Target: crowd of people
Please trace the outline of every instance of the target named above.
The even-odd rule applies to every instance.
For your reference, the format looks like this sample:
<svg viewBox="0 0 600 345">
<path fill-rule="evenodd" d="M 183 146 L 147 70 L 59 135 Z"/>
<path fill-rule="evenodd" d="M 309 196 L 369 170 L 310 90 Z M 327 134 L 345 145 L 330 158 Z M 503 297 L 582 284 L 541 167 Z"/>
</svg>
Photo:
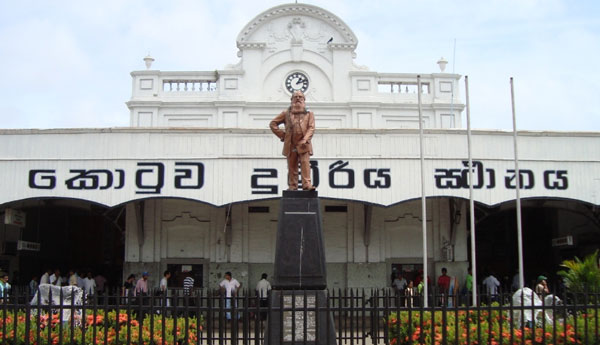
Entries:
<svg viewBox="0 0 600 345">
<path fill-rule="evenodd" d="M 30 296 L 35 295 L 40 284 L 49 284 L 57 286 L 76 286 L 84 290 L 85 294 L 89 296 L 104 294 L 107 284 L 107 279 L 101 274 L 93 275 L 91 271 L 82 271 L 70 270 L 67 275 L 62 275 L 60 269 L 52 269 L 48 268 L 41 276 L 34 275 L 27 284 L 27 291 Z M 6 297 L 11 289 L 11 285 L 9 282 L 9 274 L 1 271 L 0 276 L 0 297 Z"/>
<path fill-rule="evenodd" d="M 163 274 L 158 287 L 153 292 L 148 285 L 149 272 L 143 272 L 140 278 L 136 280 L 136 276 L 132 274 L 129 275 L 123 285 L 122 292 L 122 296 L 128 300 L 132 299 L 143 304 L 150 300 L 143 298 L 152 294 L 155 296 L 166 297 L 158 303 L 165 303 L 166 306 L 170 306 L 173 301 L 169 288 L 169 283 L 172 273 L 167 270 Z M 237 302 L 236 298 L 242 285 L 237 279 L 233 278 L 232 273 L 228 271 L 224 273 L 223 279 L 218 286 L 219 291 L 223 297 L 225 302 L 224 309 L 230 309 L 237 307 Z M 263 273 L 260 279 L 256 285 L 256 293 L 261 307 L 268 307 L 268 297 L 271 287 L 267 274 Z M 182 282 L 183 288 L 183 296 L 193 296 L 193 291 L 195 283 L 193 275 L 190 271 L 183 271 L 184 278 Z M 229 320 L 236 317 L 231 312 L 227 312 L 225 317 Z M 189 306 L 194 306 L 194 299 L 189 299 L 187 302 Z M 264 321 L 266 318 L 266 312 L 261 312 L 260 316 Z"/>
<path fill-rule="evenodd" d="M 470 304 L 473 292 L 474 284 L 471 267 L 468 268 L 466 278 L 461 286 L 457 278 L 449 276 L 447 268 L 443 267 L 434 287 L 428 276 L 428 287 L 435 289 L 429 293 L 436 296 L 435 301 L 436 305 L 442 305 L 451 306 L 455 304 Z M 392 275 L 392 287 L 399 298 L 402 306 L 414 306 L 419 305 L 423 295 L 424 285 L 422 271 L 419 271 L 415 280 L 408 280 L 399 272 L 394 271 Z M 511 283 L 505 282 L 503 285 L 491 270 L 484 271 L 484 278 L 481 282 L 480 299 L 482 302 L 487 304 L 495 302 L 499 302 L 500 291 L 511 292 L 518 290 L 520 285 L 518 274 L 515 274 Z M 541 275 L 537 277 L 534 290 L 542 299 L 550 293 L 546 276 Z"/>
<path fill-rule="evenodd" d="M 82 289 L 86 296 L 103 295 L 107 292 L 108 282 L 106 278 L 100 273 L 94 275 L 92 271 L 87 271 L 69 270 L 67 275 L 62 274 L 60 269 L 53 269 L 49 268 L 45 270 L 41 276 L 34 275 L 26 286 L 28 294 L 32 297 L 38 291 L 38 287 L 42 284 L 48 284 L 58 286 L 76 286 Z M 121 287 L 119 294 L 123 297 L 154 296 L 169 295 L 169 281 L 172 275 L 171 271 L 165 270 L 157 288 L 152 288 L 149 284 L 149 272 L 143 272 L 138 280 L 135 274 L 131 274 L 126 278 Z M 224 278 L 219 284 L 218 289 L 228 298 L 235 297 L 241 287 L 241 283 L 237 279 L 233 278 L 231 272 L 225 272 Z M 182 284 L 183 295 L 191 296 L 195 285 L 195 281 L 191 271 L 182 271 L 183 279 L 180 283 Z M 0 299 L 7 297 L 12 287 L 9 281 L 9 274 L 0 270 Z M 267 274 L 263 273 L 261 279 L 257 285 L 257 292 L 262 300 L 266 300 L 268 292 L 272 289 L 267 279 Z"/>
<path fill-rule="evenodd" d="M 107 280 L 101 273 L 95 275 L 90 271 L 85 272 L 81 271 L 70 270 L 67 275 L 62 275 L 59 269 L 48 269 L 39 277 L 33 276 L 28 285 L 29 294 L 33 296 L 40 284 L 49 284 L 59 286 L 76 286 L 82 289 L 87 297 L 96 295 L 101 296 L 106 292 Z M 470 266 L 465 280 L 459 290 L 459 284 L 456 278 L 449 276 L 446 268 L 442 268 L 435 287 L 438 298 L 436 303 L 440 305 L 445 304 L 450 306 L 454 303 L 468 303 L 474 287 L 472 274 Z M 163 276 L 160 280 L 158 287 L 152 290 L 148 283 L 149 273 L 144 271 L 138 280 L 135 274 L 130 274 L 124 282 L 120 291 L 120 295 L 128 299 L 140 296 L 156 296 L 169 296 L 169 283 L 172 273 L 164 270 Z M 422 271 L 419 271 L 414 279 L 406 279 L 401 272 L 394 272 L 392 278 L 392 285 L 397 295 L 402 297 L 402 305 L 407 306 L 415 306 L 419 304 L 418 296 L 422 296 L 424 288 L 424 281 Z M 492 272 L 486 272 L 482 281 L 481 300 L 487 304 L 498 300 L 499 290 L 502 285 Z M 218 288 L 226 300 L 226 308 L 230 308 L 231 304 L 242 285 L 238 280 L 233 277 L 231 272 L 225 272 L 223 280 L 219 284 Z M 255 291 L 260 300 L 261 306 L 266 306 L 271 285 L 267 279 L 267 274 L 263 273 L 256 286 Z M 537 279 L 534 290 L 542 298 L 550 293 L 546 276 L 540 275 Z M 183 282 L 183 295 L 191 296 L 195 283 L 193 276 L 190 271 L 185 271 Z M 0 271 L 0 299 L 6 298 L 10 291 L 9 274 Z M 510 288 L 514 291 L 519 287 L 518 275 L 515 275 Z M 448 296 L 460 296 L 461 300 L 457 301 Z M 428 284 L 432 287 L 431 281 L 428 277 Z"/>
<path fill-rule="evenodd" d="M 171 271 L 165 270 L 160 281 L 158 287 L 153 290 L 149 285 L 149 272 L 142 272 L 141 277 L 137 280 L 135 274 L 130 274 L 125 281 L 121 290 L 121 296 L 128 298 L 133 298 L 152 295 L 157 296 L 169 296 L 169 281 L 172 275 Z M 184 277 L 183 282 L 183 292 L 184 296 L 190 296 L 194 287 L 195 282 L 191 271 L 184 271 L 183 274 Z M 169 298 L 166 303 L 170 303 Z"/>
</svg>

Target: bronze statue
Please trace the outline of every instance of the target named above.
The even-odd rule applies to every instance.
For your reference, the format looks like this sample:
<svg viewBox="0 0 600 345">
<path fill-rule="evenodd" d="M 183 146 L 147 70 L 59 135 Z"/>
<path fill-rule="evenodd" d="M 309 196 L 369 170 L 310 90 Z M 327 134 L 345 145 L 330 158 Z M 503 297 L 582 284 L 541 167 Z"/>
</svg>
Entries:
<svg viewBox="0 0 600 345">
<path fill-rule="evenodd" d="M 305 96 L 301 91 L 297 91 L 292 94 L 290 107 L 282 112 L 270 122 L 270 127 L 274 134 L 284 142 L 283 155 L 287 157 L 288 167 L 288 190 L 297 190 L 298 184 L 298 161 L 300 161 L 302 184 L 302 190 L 313 190 L 316 188 L 311 184 L 310 169 L 310 157 L 313 153 L 311 140 L 315 129 L 315 123 L 314 114 L 306 109 L 305 104 Z M 285 130 L 278 128 L 281 123 L 285 123 Z"/>
</svg>

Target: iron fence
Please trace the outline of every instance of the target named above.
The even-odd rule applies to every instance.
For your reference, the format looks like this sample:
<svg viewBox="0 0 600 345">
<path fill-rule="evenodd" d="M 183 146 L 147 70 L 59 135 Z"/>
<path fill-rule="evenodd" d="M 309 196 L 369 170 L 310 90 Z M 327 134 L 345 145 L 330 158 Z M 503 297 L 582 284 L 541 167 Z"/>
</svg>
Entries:
<svg viewBox="0 0 600 345">
<path fill-rule="evenodd" d="M 242 291 L 230 300 L 211 289 L 197 289 L 187 296 L 182 290 L 172 289 L 165 295 L 122 296 L 115 293 L 86 296 L 77 289 L 63 288 L 32 296 L 22 289 L 13 289 L 11 295 L 1 300 L 0 311 L 0 344 L 268 344 L 272 343 L 311 344 L 311 336 L 318 328 L 311 328 L 310 323 L 331 322 L 319 315 L 333 315 L 331 319 L 335 327 L 337 344 L 550 344 L 600 344 L 599 327 L 599 294 L 590 292 L 575 294 L 554 294 L 540 300 L 531 290 L 524 290 L 519 293 L 502 293 L 492 296 L 481 295 L 478 305 L 469 305 L 469 296 L 440 294 L 432 288 L 425 307 L 425 296 L 400 294 L 391 289 L 362 289 L 328 290 L 325 303 L 307 303 L 305 291 L 292 291 L 288 293 L 303 297 L 301 305 L 280 303 L 277 309 L 256 296 L 253 291 Z M 287 327 L 282 323 L 274 326 L 268 317 L 274 313 L 287 314 L 292 320 L 299 319 L 304 323 L 292 323 L 291 339 L 272 339 L 264 339 L 266 327 Z M 325 337 L 324 344 L 332 342 Z"/>
</svg>

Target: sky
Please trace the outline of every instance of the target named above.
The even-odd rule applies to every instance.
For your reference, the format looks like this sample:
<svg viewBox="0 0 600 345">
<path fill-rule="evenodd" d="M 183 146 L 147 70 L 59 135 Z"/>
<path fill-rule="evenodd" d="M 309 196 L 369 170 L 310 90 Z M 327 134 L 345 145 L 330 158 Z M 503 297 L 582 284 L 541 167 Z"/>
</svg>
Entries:
<svg viewBox="0 0 600 345">
<path fill-rule="evenodd" d="M 509 78 L 514 77 L 517 126 L 519 130 L 586 131 L 600 132 L 600 76 L 595 66 L 600 55 L 600 1 L 538 0 L 459 0 L 455 1 L 353 0 L 307 1 L 300 2 L 316 5 L 337 15 L 352 29 L 358 38 L 356 63 L 377 72 L 432 73 L 440 71 L 436 63 L 442 55 L 449 62 L 446 71 L 468 76 L 472 129 L 513 129 Z M 166 71 L 213 71 L 238 62 L 236 37 L 245 25 L 264 10 L 287 2 L 270 0 L 239 1 L 235 0 L 165 0 L 41 1 L 22 0 L 18 1 L 0 1 L 0 64 L 3 76 L 0 86 L 0 128 L 50 128 L 125 127 L 129 125 L 129 111 L 125 104 L 131 95 L 131 71 L 145 69 L 143 59 L 148 53 L 156 59 L 151 68 Z M 461 78 L 461 98 L 465 99 L 464 82 Z"/>
</svg>

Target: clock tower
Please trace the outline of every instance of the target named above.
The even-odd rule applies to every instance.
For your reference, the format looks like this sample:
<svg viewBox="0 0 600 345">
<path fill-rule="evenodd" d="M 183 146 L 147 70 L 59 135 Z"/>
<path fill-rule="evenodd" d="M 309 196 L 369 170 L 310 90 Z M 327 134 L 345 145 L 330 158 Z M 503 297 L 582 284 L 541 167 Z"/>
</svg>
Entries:
<svg viewBox="0 0 600 345">
<path fill-rule="evenodd" d="M 258 15 L 244 27 L 237 38 L 238 54 L 241 58 L 239 65 L 244 72 L 244 86 L 249 86 L 244 92 L 249 99 L 260 99 L 264 101 L 287 101 L 294 91 L 301 91 L 306 94 L 307 102 L 349 102 L 351 97 L 352 71 L 364 70 L 353 63 L 358 40 L 352 31 L 340 18 L 321 8 L 306 4 L 288 4 L 275 7 Z"/>
</svg>

